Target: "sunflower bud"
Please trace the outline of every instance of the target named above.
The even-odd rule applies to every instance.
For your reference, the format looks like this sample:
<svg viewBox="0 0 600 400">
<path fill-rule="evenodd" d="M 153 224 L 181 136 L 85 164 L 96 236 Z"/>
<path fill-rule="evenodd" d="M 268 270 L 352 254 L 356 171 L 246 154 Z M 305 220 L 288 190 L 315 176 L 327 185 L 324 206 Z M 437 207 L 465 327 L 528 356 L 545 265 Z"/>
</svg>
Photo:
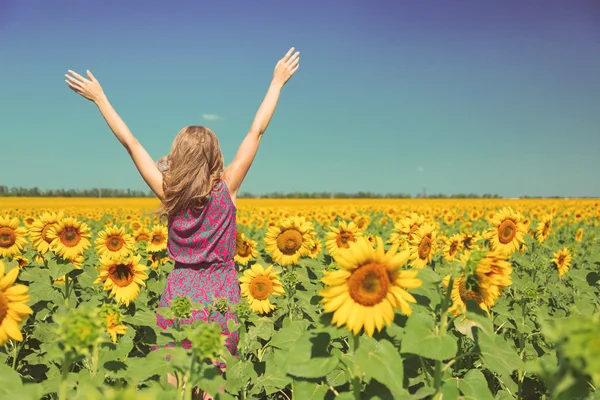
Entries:
<svg viewBox="0 0 600 400">
<path fill-rule="evenodd" d="M 225 339 L 224 335 L 222 335 L 222 328 L 217 322 L 210 323 L 202 322 L 190 331 L 190 339 L 192 343 L 192 348 L 202 359 L 207 358 L 213 358 L 220 354 L 224 347 Z"/>
<path fill-rule="evenodd" d="M 176 318 L 188 318 L 191 316 L 192 306 L 190 299 L 182 296 L 177 296 L 172 302 L 170 307 L 173 313 Z"/>
<path fill-rule="evenodd" d="M 248 319 L 252 313 L 252 311 L 249 305 L 246 301 L 240 301 L 238 304 L 233 307 L 233 311 L 234 313 L 240 321 L 244 321 Z"/>
<path fill-rule="evenodd" d="M 102 328 L 102 321 L 99 317 L 99 309 L 86 306 L 82 306 L 71 311 L 66 314 L 57 318 L 59 325 L 57 332 L 59 338 L 66 349 L 74 351 L 79 354 L 89 354 L 90 347 L 101 340 Z"/>
<path fill-rule="evenodd" d="M 216 299 L 213 306 L 214 306 L 215 310 L 224 315 L 226 314 L 229 308 L 229 304 L 226 298 L 220 298 Z"/>
</svg>

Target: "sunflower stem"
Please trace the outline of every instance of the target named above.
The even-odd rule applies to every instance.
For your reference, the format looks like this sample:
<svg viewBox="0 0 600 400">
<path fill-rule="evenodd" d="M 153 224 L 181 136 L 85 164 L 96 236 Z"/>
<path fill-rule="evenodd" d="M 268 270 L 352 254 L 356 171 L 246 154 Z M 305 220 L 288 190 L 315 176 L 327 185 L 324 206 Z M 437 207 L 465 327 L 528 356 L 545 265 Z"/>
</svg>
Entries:
<svg viewBox="0 0 600 400">
<path fill-rule="evenodd" d="M 91 377 L 95 377 L 97 373 L 98 368 L 99 350 L 97 341 L 94 345 L 92 355 L 92 366 Z"/>
<path fill-rule="evenodd" d="M 451 276 L 449 280 L 445 295 L 441 306 L 442 312 L 440 320 L 439 331 L 439 336 L 442 337 L 446 334 L 448 325 L 448 310 L 450 306 L 451 302 L 451 295 L 453 287 L 454 278 Z M 439 394 L 441 387 L 443 372 L 442 367 L 442 363 L 439 359 L 435 361 L 434 380 L 434 389 L 436 390 L 436 394 Z"/>
<path fill-rule="evenodd" d="M 13 346 L 13 352 L 12 369 L 16 371 L 17 362 L 18 350 L 19 350 L 17 344 L 15 341 L 11 340 L 11 342 Z"/>
<path fill-rule="evenodd" d="M 67 378 L 70 368 L 71 362 L 70 353 L 68 350 L 65 354 L 61 374 L 61 382 L 58 395 L 60 400 L 66 400 L 68 386 L 67 388 Z"/>
<path fill-rule="evenodd" d="M 69 302 L 69 288 L 70 290 L 69 283 L 69 276 L 67 275 L 65 275 L 65 293 L 64 291 L 65 306 L 67 306 L 68 308 Z"/>
<path fill-rule="evenodd" d="M 359 367 L 358 367 L 357 363 L 354 363 L 353 371 L 353 391 L 355 400 L 360 400 L 361 395 L 362 383 Z M 357 350 L 359 346 L 359 336 L 353 333 L 352 338 L 353 355 L 355 356 Z"/>
</svg>

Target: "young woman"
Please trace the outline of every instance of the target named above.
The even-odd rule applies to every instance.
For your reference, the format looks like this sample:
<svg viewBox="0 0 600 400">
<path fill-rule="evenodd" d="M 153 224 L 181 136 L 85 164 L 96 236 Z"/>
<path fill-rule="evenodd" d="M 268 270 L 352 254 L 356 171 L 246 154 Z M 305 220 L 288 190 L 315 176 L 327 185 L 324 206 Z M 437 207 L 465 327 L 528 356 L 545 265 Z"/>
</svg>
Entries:
<svg viewBox="0 0 600 400">
<path fill-rule="evenodd" d="M 188 126 L 181 130 L 174 140 L 170 153 L 155 163 L 110 104 L 97 79 L 87 70 L 88 79 L 70 70 L 65 76 L 68 86 L 77 93 L 95 103 L 113 133 L 129 153 L 136 167 L 147 184 L 162 202 L 161 210 L 168 220 L 168 254 L 175 262 L 174 270 L 169 276 L 158 307 L 168 307 L 176 296 L 184 296 L 203 304 L 212 304 L 214 298 L 227 298 L 231 304 L 240 301 L 240 289 L 233 258 L 236 250 L 236 198 L 240 187 L 255 157 L 262 137 L 274 113 L 282 88 L 299 67 L 299 53 L 293 47 L 276 64 L 271 84 L 250 128 L 231 164 L 225 167 L 218 140 L 211 130 L 203 126 Z M 236 319 L 231 312 L 210 319 L 220 323 L 226 336 L 226 346 L 233 355 L 237 354 L 238 333 L 229 335 L 227 331 L 227 319 Z M 202 310 L 194 311 L 189 323 L 197 319 L 207 320 L 207 314 Z M 157 314 L 157 324 L 164 328 L 172 322 Z M 176 384 L 175 378 L 169 375 L 169 382 Z"/>
</svg>

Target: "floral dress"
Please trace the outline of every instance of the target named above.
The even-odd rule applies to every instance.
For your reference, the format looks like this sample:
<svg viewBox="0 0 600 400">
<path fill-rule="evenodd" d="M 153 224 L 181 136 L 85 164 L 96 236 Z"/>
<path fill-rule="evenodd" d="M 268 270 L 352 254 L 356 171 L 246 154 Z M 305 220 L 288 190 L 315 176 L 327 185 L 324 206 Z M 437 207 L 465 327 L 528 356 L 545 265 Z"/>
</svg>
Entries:
<svg viewBox="0 0 600 400">
<path fill-rule="evenodd" d="M 192 210 L 183 210 L 168 222 L 168 256 L 175 261 L 175 268 L 169 275 L 158 307 L 169 307 L 172 300 L 178 296 L 188 297 L 191 301 L 209 305 L 213 304 L 215 299 L 224 298 L 231 304 L 237 304 L 240 300 L 240 287 L 234 261 L 236 246 L 236 209 L 224 180 L 220 180 L 212 190 L 207 205 L 199 212 Z M 219 322 L 226 337 L 225 345 L 232 355 L 237 355 L 238 332 L 228 333 L 227 320 L 238 321 L 229 308 L 225 315 L 213 310 L 209 322 Z M 207 321 L 208 312 L 206 308 L 201 310 L 193 310 L 190 319 L 182 319 L 182 323 L 191 323 L 198 319 Z M 156 313 L 157 325 L 165 329 L 175 321 Z M 181 345 L 185 348 L 191 348 L 191 342 L 186 339 Z M 164 347 L 174 347 L 175 343 L 171 342 Z M 156 350 L 159 346 L 153 346 L 151 350 Z M 215 363 L 223 368 L 222 363 Z"/>
</svg>

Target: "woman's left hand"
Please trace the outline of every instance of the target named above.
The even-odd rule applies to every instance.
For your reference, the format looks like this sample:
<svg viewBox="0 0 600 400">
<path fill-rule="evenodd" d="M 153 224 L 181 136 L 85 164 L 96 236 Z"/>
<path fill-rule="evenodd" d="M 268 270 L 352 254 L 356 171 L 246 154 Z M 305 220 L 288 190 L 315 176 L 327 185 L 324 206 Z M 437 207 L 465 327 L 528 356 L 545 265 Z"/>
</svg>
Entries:
<svg viewBox="0 0 600 400">
<path fill-rule="evenodd" d="M 71 89 L 80 95 L 91 101 L 96 102 L 101 99 L 104 95 L 102 88 L 99 82 L 92 74 L 89 70 L 86 71 L 89 78 L 89 80 L 80 75 L 73 71 L 69 70 L 69 74 L 65 75 L 67 83 Z"/>
</svg>

